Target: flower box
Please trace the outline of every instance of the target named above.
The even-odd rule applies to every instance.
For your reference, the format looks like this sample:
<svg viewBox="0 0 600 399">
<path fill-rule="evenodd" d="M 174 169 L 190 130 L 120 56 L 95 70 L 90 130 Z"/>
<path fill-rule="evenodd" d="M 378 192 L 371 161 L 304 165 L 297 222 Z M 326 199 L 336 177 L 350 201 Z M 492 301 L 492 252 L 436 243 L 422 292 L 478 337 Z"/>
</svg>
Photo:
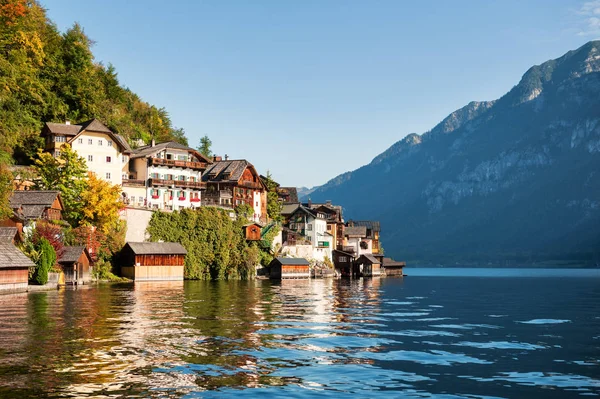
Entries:
<svg viewBox="0 0 600 399">
<path fill-rule="evenodd" d="M 157 195 L 152 195 L 153 200 L 154 199 L 158 199 L 160 197 Z"/>
</svg>

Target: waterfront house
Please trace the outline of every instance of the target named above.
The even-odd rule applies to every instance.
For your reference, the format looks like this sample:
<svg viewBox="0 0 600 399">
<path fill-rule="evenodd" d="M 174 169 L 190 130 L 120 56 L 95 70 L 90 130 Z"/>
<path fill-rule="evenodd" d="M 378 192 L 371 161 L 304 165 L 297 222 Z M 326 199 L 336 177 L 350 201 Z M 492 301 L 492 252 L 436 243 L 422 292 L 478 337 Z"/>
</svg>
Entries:
<svg viewBox="0 0 600 399">
<path fill-rule="evenodd" d="M 58 260 L 58 263 L 61 267 L 63 271 L 65 279 L 65 284 L 69 285 L 73 285 L 89 283 L 91 280 L 91 265 L 92 261 L 89 251 L 83 246 L 68 246 L 64 248 L 63 252 Z"/>
<path fill-rule="evenodd" d="M 125 138 L 113 132 L 97 119 L 93 119 L 79 124 L 72 124 L 68 121 L 63 124 L 46 122 L 40 135 L 45 139 L 45 150 L 55 157 L 59 157 L 62 145 L 70 145 L 75 152 L 86 161 L 88 171 L 113 184 L 121 185 L 123 178 L 128 176 L 128 166 L 131 149 Z"/>
<path fill-rule="evenodd" d="M 383 272 L 388 276 L 403 276 L 403 267 L 407 264 L 402 261 L 396 261 L 391 258 L 383 258 L 382 264 Z"/>
<path fill-rule="evenodd" d="M 120 255 L 121 269 L 122 276 L 127 277 L 135 281 L 175 281 L 184 279 L 184 263 L 187 252 L 181 244 L 170 242 L 128 242 L 122 250 Z"/>
<path fill-rule="evenodd" d="M 251 223 L 243 226 L 244 234 L 246 240 L 249 241 L 260 241 L 261 239 L 261 230 L 262 228 L 260 224 L 256 223 Z"/>
<path fill-rule="evenodd" d="M 383 255 L 383 251 L 382 251 L 379 243 L 380 233 L 381 230 L 379 221 L 368 221 L 370 220 L 354 221 L 352 220 L 347 223 L 347 227 L 357 227 L 364 226 L 366 230 L 365 233 L 364 239 L 370 240 L 371 244 L 371 253 L 375 255 Z"/>
<path fill-rule="evenodd" d="M 354 268 L 353 272 L 354 276 L 359 277 L 372 277 L 381 275 L 381 262 L 374 256 L 370 254 L 361 254 L 354 262 Z"/>
<path fill-rule="evenodd" d="M 59 191 L 41 191 L 28 190 L 24 191 L 14 191 L 10 198 L 9 205 L 13 211 L 13 216 L 0 221 L 0 226 L 7 227 L 16 227 L 18 231 L 19 240 L 23 232 L 23 227 L 36 220 L 47 220 L 49 221 L 62 219 L 62 212 L 64 209 L 61 197 Z"/>
<path fill-rule="evenodd" d="M 153 139 L 151 144 L 137 149 L 132 153 L 129 165 L 129 170 L 127 178 L 123 180 L 123 191 L 125 195 L 125 203 L 130 206 L 147 207 L 154 209 L 175 210 L 200 207 L 202 192 L 206 187 L 206 183 L 202 182 L 202 174 L 212 161 L 193 148 L 172 141 L 156 144 Z"/>
<path fill-rule="evenodd" d="M 0 227 L 0 291 L 15 290 L 23 290 L 27 289 L 28 283 L 29 268 L 35 268 L 35 264 L 14 245 L 15 240 L 18 233 L 16 227 Z"/>
<path fill-rule="evenodd" d="M 270 264 L 270 277 L 273 279 L 310 279 L 310 264 L 305 258 L 290 258 L 276 257 Z"/>
<path fill-rule="evenodd" d="M 325 214 L 317 210 L 313 210 L 301 204 L 296 207 L 296 208 L 291 214 L 287 216 L 287 226 L 290 230 L 295 232 L 300 235 L 312 245 L 313 249 L 312 258 L 318 261 L 323 261 L 325 258 L 332 259 L 333 236 L 327 232 L 327 222 L 325 218 Z"/>
<path fill-rule="evenodd" d="M 337 249 L 342 249 L 344 241 L 344 230 L 345 228 L 342 211 L 342 207 L 338 205 L 333 205 L 330 200 L 325 203 L 313 203 L 309 201 L 306 206 L 316 212 L 323 214 L 327 224 L 327 232 L 333 236 L 333 243 Z"/>
<path fill-rule="evenodd" d="M 202 180 L 207 186 L 202 201 L 202 206 L 217 206 L 231 208 L 244 204 L 249 205 L 253 210 L 252 221 L 265 223 L 267 219 L 267 190 L 265 185 L 253 165 L 246 160 L 217 160 L 213 164 L 208 167 L 202 176 Z"/>
<path fill-rule="evenodd" d="M 335 267 L 339 272 L 342 277 L 350 277 L 352 272 L 352 268 L 354 261 L 356 257 L 355 253 L 347 252 L 337 249 L 332 251 L 332 259 Z"/>
</svg>

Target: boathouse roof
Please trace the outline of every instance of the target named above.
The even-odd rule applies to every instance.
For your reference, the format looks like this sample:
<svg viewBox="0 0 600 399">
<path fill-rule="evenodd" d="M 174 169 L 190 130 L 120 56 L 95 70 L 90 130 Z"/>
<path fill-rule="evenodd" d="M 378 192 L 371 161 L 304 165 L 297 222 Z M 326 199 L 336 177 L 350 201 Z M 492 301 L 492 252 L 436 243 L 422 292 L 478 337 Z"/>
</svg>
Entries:
<svg viewBox="0 0 600 399">
<path fill-rule="evenodd" d="M 84 251 L 91 262 L 90 254 L 84 246 L 65 246 L 62 254 L 58 260 L 58 263 L 74 263 L 78 261 Z"/>
<path fill-rule="evenodd" d="M 12 242 L 15 238 L 18 232 L 18 231 L 17 227 L 0 227 L 0 242 Z"/>
<path fill-rule="evenodd" d="M 172 242 L 127 242 L 125 247 L 129 246 L 135 255 L 183 255 L 188 254 L 186 250 L 181 244 Z"/>
<path fill-rule="evenodd" d="M 401 261 L 396 261 L 391 258 L 383 258 L 383 263 L 381 264 L 385 267 L 403 267 L 407 264 L 405 262 Z"/>
<path fill-rule="evenodd" d="M 0 241 L 0 269 L 25 268 L 34 267 L 35 265 L 29 258 L 9 241 Z"/>
<path fill-rule="evenodd" d="M 372 264 L 381 264 L 381 262 L 371 254 L 363 254 L 358 258 L 356 262 L 359 263 L 361 263 L 361 259 L 364 258 L 370 262 Z"/>
<path fill-rule="evenodd" d="M 286 265 L 310 265 L 310 264 L 306 259 L 302 258 L 293 258 L 277 257 L 275 260 L 280 263 Z"/>
</svg>

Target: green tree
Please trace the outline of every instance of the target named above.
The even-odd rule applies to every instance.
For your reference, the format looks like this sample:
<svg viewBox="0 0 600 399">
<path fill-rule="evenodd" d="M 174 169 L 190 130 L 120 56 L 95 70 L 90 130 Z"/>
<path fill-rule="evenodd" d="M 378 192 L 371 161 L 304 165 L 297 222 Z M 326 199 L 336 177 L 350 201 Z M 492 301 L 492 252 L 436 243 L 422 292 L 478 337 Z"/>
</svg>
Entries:
<svg viewBox="0 0 600 399">
<path fill-rule="evenodd" d="M 36 270 L 34 274 L 34 280 L 37 284 L 42 285 L 46 284 L 48 281 L 48 275 L 49 271 L 53 268 L 56 263 L 57 258 L 56 253 L 54 249 L 48 240 L 42 237 L 38 241 L 36 245 L 36 250 L 39 254 Z"/>
<path fill-rule="evenodd" d="M 7 166 L 0 159 L 0 220 L 11 216 L 13 212 L 9 204 L 10 197 L 12 193 L 12 175 L 9 170 Z"/>
<path fill-rule="evenodd" d="M 86 161 L 67 145 L 62 145 L 59 157 L 55 158 L 51 155 L 40 150 L 34 166 L 39 177 L 35 183 L 36 189 L 47 190 L 56 190 L 60 191 L 65 209 L 63 213 L 64 218 L 74 226 L 78 225 L 84 216 L 83 211 L 82 195 L 88 188 Z"/>
<path fill-rule="evenodd" d="M 198 147 L 197 148 L 200 153 L 204 155 L 208 158 L 212 158 L 212 151 L 211 146 L 212 148 L 212 142 L 206 134 L 205 136 L 204 136 L 200 139 L 200 143 Z"/>
<path fill-rule="evenodd" d="M 281 212 L 282 206 L 277 193 L 278 184 L 273 180 L 270 171 L 267 171 L 266 178 L 265 176 L 264 182 L 267 188 L 267 213 L 270 219 L 277 221 L 282 221 Z"/>
</svg>

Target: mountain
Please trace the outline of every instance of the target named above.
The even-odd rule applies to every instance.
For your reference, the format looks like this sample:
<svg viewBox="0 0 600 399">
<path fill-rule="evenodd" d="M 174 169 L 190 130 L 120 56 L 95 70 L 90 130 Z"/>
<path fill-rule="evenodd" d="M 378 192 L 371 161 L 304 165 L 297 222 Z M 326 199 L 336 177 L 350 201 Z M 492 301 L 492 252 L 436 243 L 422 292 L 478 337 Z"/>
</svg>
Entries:
<svg viewBox="0 0 600 399">
<path fill-rule="evenodd" d="M 496 262 L 511 264 L 550 260 L 569 260 L 597 263 L 600 259 L 600 41 L 593 41 L 561 57 L 530 68 L 515 87 L 498 100 L 487 102 L 472 102 L 451 114 L 430 131 L 421 135 L 409 134 L 363 167 L 336 177 L 310 194 L 312 201 L 330 200 L 343 205 L 346 219 L 377 219 L 381 221 L 383 244 L 388 255 L 407 260 L 441 263 Z"/>
</svg>

